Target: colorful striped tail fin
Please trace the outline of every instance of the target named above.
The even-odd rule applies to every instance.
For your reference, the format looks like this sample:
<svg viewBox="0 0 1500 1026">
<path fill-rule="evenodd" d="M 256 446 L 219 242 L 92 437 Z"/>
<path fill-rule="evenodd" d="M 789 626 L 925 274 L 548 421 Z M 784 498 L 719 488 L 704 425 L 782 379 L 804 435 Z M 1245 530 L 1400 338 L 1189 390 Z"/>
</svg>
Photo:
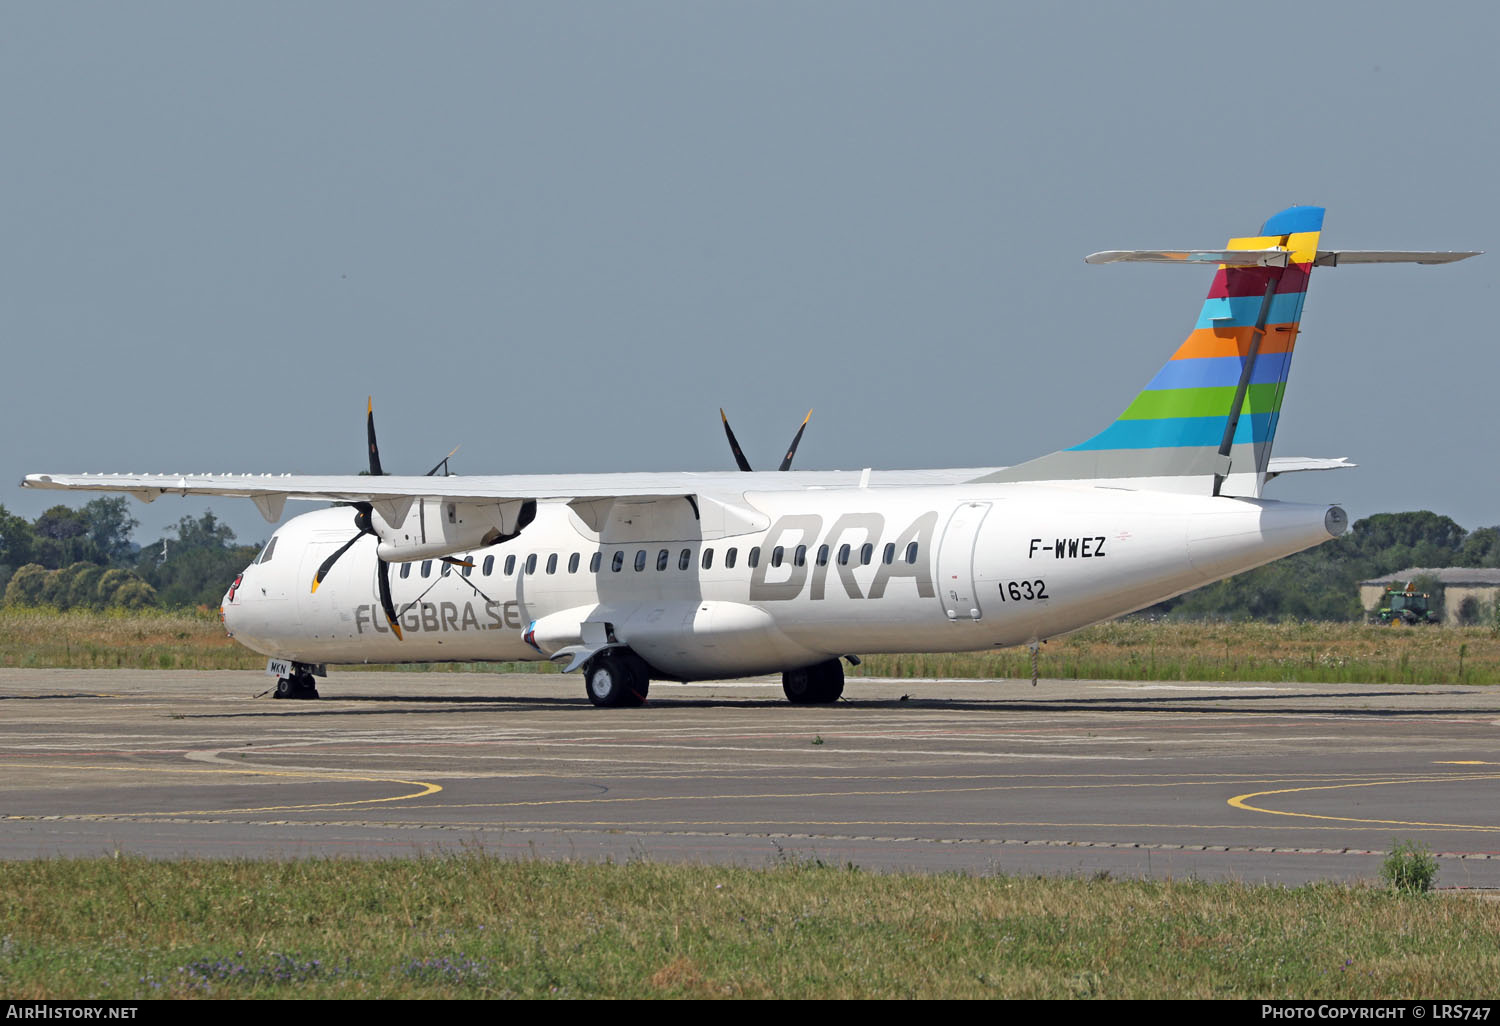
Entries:
<svg viewBox="0 0 1500 1026">
<path fill-rule="evenodd" d="M 1137 252 L 1096 254 L 1091 262 L 1127 259 L 1178 262 L 1219 262 L 1219 267 L 1192 333 L 1117 420 L 1092 438 L 1069 448 L 985 477 L 986 481 L 1087 481 L 1189 493 L 1260 496 L 1264 484 L 1311 269 L 1317 257 L 1324 212 L 1322 207 L 1291 207 L 1268 220 L 1257 237 L 1231 239 L 1224 251 Z"/>
</svg>

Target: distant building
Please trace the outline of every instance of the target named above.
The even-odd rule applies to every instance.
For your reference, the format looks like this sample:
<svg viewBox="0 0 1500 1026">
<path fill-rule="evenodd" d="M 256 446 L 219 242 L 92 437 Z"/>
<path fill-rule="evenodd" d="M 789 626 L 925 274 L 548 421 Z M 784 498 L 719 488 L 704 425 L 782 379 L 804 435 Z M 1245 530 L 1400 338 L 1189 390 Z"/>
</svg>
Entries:
<svg viewBox="0 0 1500 1026">
<path fill-rule="evenodd" d="M 1372 613 L 1382 607 L 1381 599 L 1389 587 L 1398 583 L 1404 585 L 1418 578 L 1436 582 L 1433 597 L 1443 610 L 1443 625 L 1452 626 L 1488 622 L 1500 597 L 1500 568 L 1409 568 L 1393 574 L 1360 582 L 1360 600 L 1367 613 Z"/>
</svg>

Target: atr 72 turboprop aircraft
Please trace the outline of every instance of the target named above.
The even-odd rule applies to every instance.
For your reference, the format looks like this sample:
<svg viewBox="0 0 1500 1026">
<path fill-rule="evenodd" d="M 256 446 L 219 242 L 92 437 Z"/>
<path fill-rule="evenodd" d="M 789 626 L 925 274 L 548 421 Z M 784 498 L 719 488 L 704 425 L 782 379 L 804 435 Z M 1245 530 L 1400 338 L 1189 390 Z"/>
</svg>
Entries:
<svg viewBox="0 0 1500 1026">
<path fill-rule="evenodd" d="M 639 705 L 652 679 L 687 681 L 779 672 L 792 703 L 832 702 L 844 691 L 843 659 L 871 653 L 964 651 L 1031 643 L 1127 613 L 1341 535 L 1347 516 L 1338 506 L 1281 503 L 1261 498 L 1265 483 L 1281 473 L 1353 466 L 1342 459 L 1272 459 L 1271 451 L 1311 268 L 1356 263 L 1444 263 L 1476 254 L 1321 250 L 1322 207 L 1292 207 L 1273 216 L 1255 237 L 1232 239 L 1223 250 L 1111 251 L 1088 260 L 1218 264 L 1207 299 L 1188 338 L 1116 421 L 1079 445 L 1012 467 L 889 472 L 689 473 L 481 477 L 383 476 L 369 418 L 371 476 L 29 475 L 25 487 L 125 492 L 148 502 L 163 494 L 247 496 L 275 524 L 287 499 L 346 502 L 296 517 L 280 527 L 223 598 L 222 616 L 230 635 L 268 657 L 281 697 L 311 697 L 327 663 L 549 659 L 584 672 L 587 695 L 596 706 Z"/>
</svg>

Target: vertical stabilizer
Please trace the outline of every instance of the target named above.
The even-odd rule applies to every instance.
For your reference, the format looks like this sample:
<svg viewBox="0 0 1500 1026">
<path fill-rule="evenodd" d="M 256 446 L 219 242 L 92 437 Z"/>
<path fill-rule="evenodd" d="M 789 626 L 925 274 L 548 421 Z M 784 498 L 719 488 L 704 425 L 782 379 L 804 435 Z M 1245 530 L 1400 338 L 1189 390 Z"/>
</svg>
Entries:
<svg viewBox="0 0 1500 1026">
<path fill-rule="evenodd" d="M 985 477 L 984 481 L 1077 481 L 1200 494 L 1258 496 L 1262 493 L 1311 268 L 1315 260 L 1324 213 L 1322 207 L 1292 207 L 1268 219 L 1258 236 L 1230 240 L 1224 251 L 1163 251 L 1098 254 L 1102 260 L 1142 259 L 1171 262 L 1221 261 L 1192 332 L 1142 392 L 1112 424 L 1081 444 Z"/>
</svg>

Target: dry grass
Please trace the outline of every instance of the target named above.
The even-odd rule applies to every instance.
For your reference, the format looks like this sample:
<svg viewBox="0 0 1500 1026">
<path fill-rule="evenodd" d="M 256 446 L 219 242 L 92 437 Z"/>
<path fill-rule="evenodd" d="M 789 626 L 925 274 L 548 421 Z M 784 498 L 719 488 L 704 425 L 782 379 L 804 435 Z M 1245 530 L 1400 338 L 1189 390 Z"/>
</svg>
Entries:
<svg viewBox="0 0 1500 1026">
<path fill-rule="evenodd" d="M 1401 684 L 1500 684 L 1500 633 L 1488 628 L 1391 627 L 1316 622 L 1279 624 L 1122 621 L 1093 627 L 1047 642 L 1039 656 L 1042 676 L 1070 679 L 1287 681 Z M 215 611 L 115 613 L 0 609 L 0 665 L 29 667 L 172 669 L 259 669 L 265 660 L 226 637 Z M 1024 647 L 991 652 L 868 657 L 853 675 L 952 678 L 1029 678 L 1031 658 Z M 550 672 L 554 664 L 465 663 L 346 667 L 350 669 Z"/>
<path fill-rule="evenodd" d="M 5 608 L 0 609 L 0 665 L 14 667 L 173 669 L 249 669 L 264 666 L 265 660 L 227 637 L 215 611 L 110 611 L 25 609 Z"/>
<path fill-rule="evenodd" d="M 1500 634 L 1489 628 L 1392 627 L 1316 622 L 1273 624 L 1127 621 L 1099 625 L 1047 642 L 1040 652 L 1039 665 L 1042 676 L 1070 679 L 1291 681 L 1329 683 L 1435 684 L 1439 683 L 1500 684 Z M 989 652 L 946 655 L 870 656 L 855 673 L 871 676 L 962 678 L 1029 678 L 1031 657 L 1024 647 Z"/>
</svg>

